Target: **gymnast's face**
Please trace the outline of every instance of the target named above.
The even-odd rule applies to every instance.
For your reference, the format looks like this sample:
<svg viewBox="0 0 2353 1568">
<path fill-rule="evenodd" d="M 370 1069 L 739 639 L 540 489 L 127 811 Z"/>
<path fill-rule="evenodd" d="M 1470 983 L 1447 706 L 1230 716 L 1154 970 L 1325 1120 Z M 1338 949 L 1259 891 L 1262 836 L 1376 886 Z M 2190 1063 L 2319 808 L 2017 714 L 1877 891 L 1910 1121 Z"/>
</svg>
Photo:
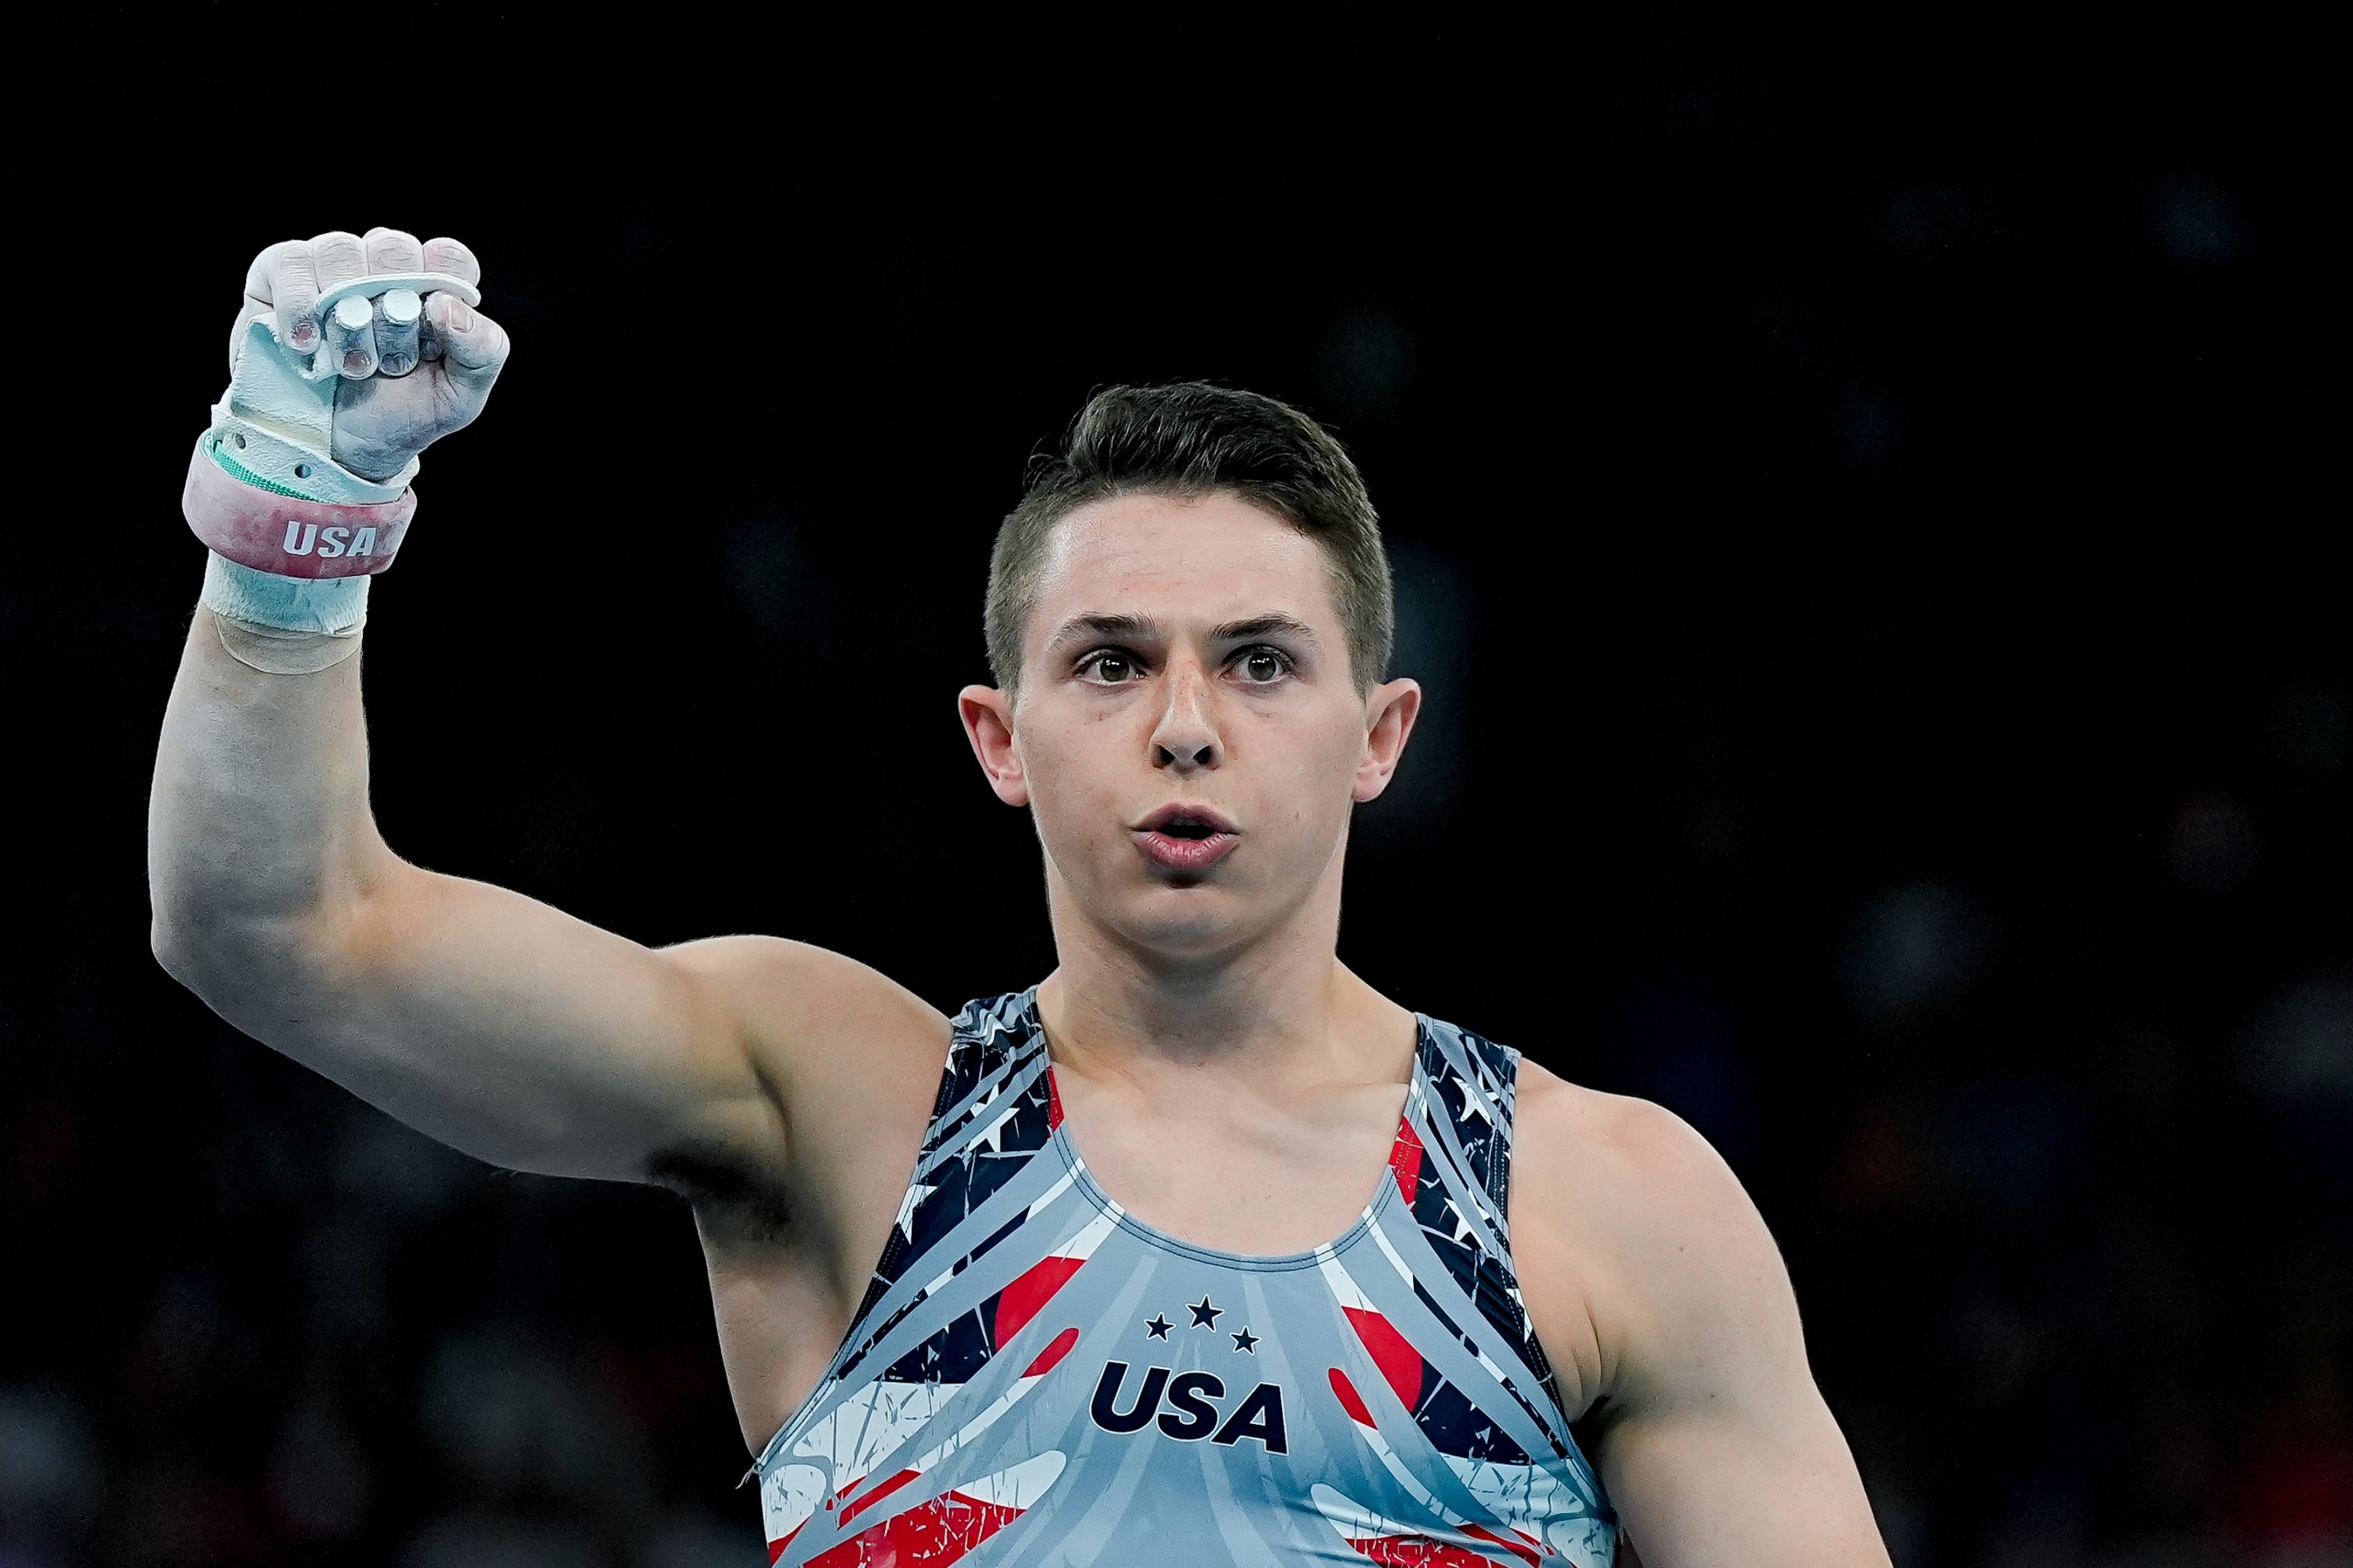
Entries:
<svg viewBox="0 0 2353 1568">
<path fill-rule="evenodd" d="M 1387 787 L 1420 700 L 1409 679 L 1358 689 L 1353 679 L 1328 557 L 1307 533 L 1229 494 L 1195 499 L 1131 494 L 1076 510 L 1054 529 L 1026 628 L 1018 694 L 968 688 L 962 703 L 976 752 L 1001 799 L 1030 807 L 1040 837 L 1057 924 L 1076 916 L 1162 959 L 1213 960 L 1299 918 L 1335 920 L 1351 806 Z"/>
</svg>

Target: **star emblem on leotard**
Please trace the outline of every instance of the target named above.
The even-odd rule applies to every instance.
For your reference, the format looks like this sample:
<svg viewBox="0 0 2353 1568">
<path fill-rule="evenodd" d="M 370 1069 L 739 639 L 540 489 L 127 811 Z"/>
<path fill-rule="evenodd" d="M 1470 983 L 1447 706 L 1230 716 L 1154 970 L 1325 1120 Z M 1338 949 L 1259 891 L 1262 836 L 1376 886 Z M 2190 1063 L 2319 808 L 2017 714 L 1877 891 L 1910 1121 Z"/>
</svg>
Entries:
<svg viewBox="0 0 2353 1568">
<path fill-rule="evenodd" d="M 1173 1325 L 1163 1314 L 1156 1312 L 1154 1317 L 1144 1323 L 1149 1338 L 1158 1340 L 1166 1340 Z"/>
<path fill-rule="evenodd" d="M 1191 1315 L 1191 1323 L 1187 1326 L 1214 1328 L 1215 1320 L 1225 1310 L 1215 1307 L 1206 1293 L 1203 1301 L 1198 1304 L 1188 1304 L 1186 1309 Z"/>
<path fill-rule="evenodd" d="M 1236 1352 L 1247 1352 L 1254 1355 L 1261 1338 L 1251 1333 L 1247 1325 L 1242 1331 L 1229 1334 L 1235 1342 Z"/>
</svg>

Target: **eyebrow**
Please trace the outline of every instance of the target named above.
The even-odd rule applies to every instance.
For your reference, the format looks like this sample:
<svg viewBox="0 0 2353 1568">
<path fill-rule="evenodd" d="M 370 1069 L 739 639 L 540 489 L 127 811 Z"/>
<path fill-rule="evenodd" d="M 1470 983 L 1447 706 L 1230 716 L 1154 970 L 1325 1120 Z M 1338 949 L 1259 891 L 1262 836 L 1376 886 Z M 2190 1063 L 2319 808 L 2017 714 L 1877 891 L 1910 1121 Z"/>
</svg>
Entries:
<svg viewBox="0 0 2353 1568">
<path fill-rule="evenodd" d="M 1163 635 L 1157 621 L 1140 615 L 1095 613 L 1075 616 L 1060 626 L 1047 641 L 1050 648 L 1078 639 L 1120 641 L 1148 641 Z M 1321 644 L 1311 626 L 1281 612 L 1269 614 L 1221 624 L 1212 628 L 1208 640 L 1214 643 L 1238 643 L 1281 636 L 1300 639 L 1313 647 Z"/>
<path fill-rule="evenodd" d="M 1288 636 L 1315 647 L 1320 642 L 1312 627 L 1294 617 L 1278 613 L 1271 613 L 1243 620 L 1223 624 L 1212 629 L 1209 639 L 1214 642 L 1239 642 L 1261 639 L 1271 636 Z"/>
<path fill-rule="evenodd" d="M 1084 614 L 1072 617 L 1058 626 L 1047 642 L 1051 648 L 1078 638 L 1125 641 L 1147 640 L 1159 635 L 1158 625 L 1148 617 L 1128 614 Z"/>
</svg>

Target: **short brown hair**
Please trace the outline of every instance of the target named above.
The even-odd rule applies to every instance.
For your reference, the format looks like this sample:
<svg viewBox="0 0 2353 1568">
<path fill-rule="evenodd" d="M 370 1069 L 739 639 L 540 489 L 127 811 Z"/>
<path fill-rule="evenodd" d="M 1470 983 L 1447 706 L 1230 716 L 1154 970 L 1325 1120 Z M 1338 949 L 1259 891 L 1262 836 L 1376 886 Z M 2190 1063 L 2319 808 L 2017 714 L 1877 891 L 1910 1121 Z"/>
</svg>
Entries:
<svg viewBox="0 0 2353 1568">
<path fill-rule="evenodd" d="M 1315 539 L 1329 559 L 1353 679 L 1361 691 L 1385 676 L 1394 640 L 1393 588 L 1377 519 L 1360 474 L 1338 439 L 1307 415 L 1271 397 L 1200 382 L 1149 386 L 1114 386 L 1094 394 L 1072 423 L 1058 455 L 1034 458 L 1024 496 L 1000 525 L 993 549 L 984 620 L 988 659 L 998 684 L 1010 690 L 1018 673 L 1025 629 L 1045 551 L 1055 525 L 1075 509 L 1113 497 L 1140 493 L 1194 498 L 1224 492 L 1276 515 Z"/>
</svg>

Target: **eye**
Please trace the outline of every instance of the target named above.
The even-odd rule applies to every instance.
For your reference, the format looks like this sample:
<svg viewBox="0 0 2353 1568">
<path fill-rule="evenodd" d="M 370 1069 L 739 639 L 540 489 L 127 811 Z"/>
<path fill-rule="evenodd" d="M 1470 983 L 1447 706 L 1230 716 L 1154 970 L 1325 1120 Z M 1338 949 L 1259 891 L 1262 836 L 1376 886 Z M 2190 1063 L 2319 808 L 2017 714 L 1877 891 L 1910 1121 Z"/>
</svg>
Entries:
<svg viewBox="0 0 2353 1568">
<path fill-rule="evenodd" d="M 1134 660 L 1129 656 L 1116 651 L 1105 650 L 1089 656 L 1081 665 L 1081 672 L 1092 679 L 1105 683 L 1124 683 L 1134 680 L 1138 673 Z"/>
<path fill-rule="evenodd" d="M 1290 672 L 1291 666 L 1289 658 L 1278 649 L 1263 647 L 1249 649 L 1237 660 L 1236 668 L 1246 683 L 1264 685 L 1278 681 Z"/>
</svg>

